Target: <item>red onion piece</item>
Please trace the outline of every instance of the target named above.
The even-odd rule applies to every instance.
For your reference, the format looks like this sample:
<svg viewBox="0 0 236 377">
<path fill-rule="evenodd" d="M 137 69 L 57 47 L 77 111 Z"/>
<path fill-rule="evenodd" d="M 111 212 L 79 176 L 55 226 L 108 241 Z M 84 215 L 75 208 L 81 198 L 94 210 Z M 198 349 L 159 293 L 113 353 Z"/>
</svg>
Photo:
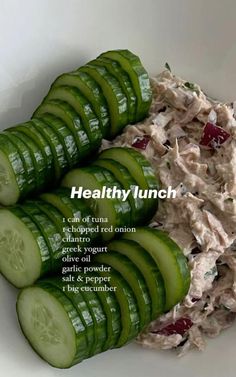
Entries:
<svg viewBox="0 0 236 377">
<path fill-rule="evenodd" d="M 200 145 L 210 147 L 208 148 L 215 149 L 224 143 L 231 135 L 226 131 L 223 128 L 219 127 L 212 123 L 208 122 L 205 126 L 203 132 L 200 142 Z"/>
<path fill-rule="evenodd" d="M 182 336 L 192 327 L 193 323 L 190 318 L 186 317 L 182 317 L 174 322 L 162 327 L 158 330 L 152 332 L 154 333 L 162 335 L 168 336 L 176 334 L 180 334 Z"/>
<path fill-rule="evenodd" d="M 146 135 L 142 136 L 144 137 L 136 137 L 132 145 L 134 147 L 138 149 L 145 150 L 146 150 L 147 146 L 148 145 L 150 140 L 150 136 Z"/>
</svg>

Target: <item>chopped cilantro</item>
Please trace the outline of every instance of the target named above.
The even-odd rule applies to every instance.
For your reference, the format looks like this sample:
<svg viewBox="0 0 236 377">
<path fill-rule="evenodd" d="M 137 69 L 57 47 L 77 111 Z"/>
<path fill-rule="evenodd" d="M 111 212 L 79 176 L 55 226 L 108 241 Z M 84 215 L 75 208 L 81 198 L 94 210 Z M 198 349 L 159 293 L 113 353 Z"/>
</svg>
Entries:
<svg viewBox="0 0 236 377">
<path fill-rule="evenodd" d="M 226 201 L 224 202 L 233 202 L 233 198 L 228 198 L 224 200 Z"/>
<path fill-rule="evenodd" d="M 171 69 L 169 64 L 168 63 L 167 61 L 165 64 L 165 68 L 171 72 Z"/>
<path fill-rule="evenodd" d="M 184 87 L 188 88 L 188 89 L 196 92 L 198 96 L 200 93 L 198 89 L 194 83 L 189 82 L 185 82 L 184 85 Z"/>
</svg>

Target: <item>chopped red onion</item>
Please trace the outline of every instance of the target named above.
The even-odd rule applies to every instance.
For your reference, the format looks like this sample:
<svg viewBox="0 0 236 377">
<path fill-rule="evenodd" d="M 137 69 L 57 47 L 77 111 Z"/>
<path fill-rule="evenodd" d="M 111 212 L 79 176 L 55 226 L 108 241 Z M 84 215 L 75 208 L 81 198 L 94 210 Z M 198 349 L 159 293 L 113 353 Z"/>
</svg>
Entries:
<svg viewBox="0 0 236 377">
<path fill-rule="evenodd" d="M 180 334 L 182 336 L 192 327 L 193 323 L 190 318 L 186 317 L 182 317 L 174 322 L 167 325 L 163 327 L 156 331 L 152 331 L 153 333 L 163 335 L 168 336 L 176 334 Z"/>
<path fill-rule="evenodd" d="M 212 123 L 208 122 L 205 126 L 204 128 L 202 137 L 200 141 L 200 145 L 208 147 L 211 149 L 215 149 L 224 143 L 231 135 L 226 131 L 223 128 L 219 127 Z"/>
<path fill-rule="evenodd" d="M 132 146 L 138 149 L 145 150 L 146 150 L 147 146 L 148 145 L 150 140 L 150 136 L 146 135 L 145 135 L 141 137 L 139 137 L 139 136 L 135 138 L 134 142 L 133 142 Z"/>
</svg>

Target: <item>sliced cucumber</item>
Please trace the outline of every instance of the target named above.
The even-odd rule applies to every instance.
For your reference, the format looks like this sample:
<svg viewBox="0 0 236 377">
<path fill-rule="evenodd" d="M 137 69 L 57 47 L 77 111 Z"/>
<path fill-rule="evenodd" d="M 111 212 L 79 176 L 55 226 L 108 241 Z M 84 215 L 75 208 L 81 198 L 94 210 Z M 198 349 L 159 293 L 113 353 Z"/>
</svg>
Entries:
<svg viewBox="0 0 236 377">
<path fill-rule="evenodd" d="M 20 198 L 24 197 L 27 192 L 27 175 L 24 168 L 23 162 L 21 158 L 19 153 L 14 144 L 12 144 L 7 136 L 0 132 L 0 203 L 3 205 L 11 205 L 16 203 Z"/>
<path fill-rule="evenodd" d="M 73 305 L 76 309 L 86 331 L 86 338 L 87 342 L 85 352 L 87 357 L 93 356 L 92 351 L 95 339 L 94 330 L 94 323 L 87 304 L 83 296 L 79 290 L 76 293 L 68 289 L 68 287 L 60 278 L 56 277 L 51 278 L 46 280 L 44 278 L 43 282 L 55 287 L 63 292 L 66 297 L 71 301 Z"/>
<path fill-rule="evenodd" d="M 186 258 L 178 245 L 163 232 L 158 230 L 147 227 L 141 227 L 136 229 L 136 233 L 124 233 L 122 238 L 135 241 L 141 245 L 151 256 L 155 261 L 162 275 L 164 282 L 166 294 L 166 303 L 165 310 L 167 311 L 178 303 L 184 298 L 188 291 L 190 283 L 190 274 Z"/>
<path fill-rule="evenodd" d="M 114 228 L 130 225 L 131 220 L 130 215 L 131 208 L 128 202 L 117 198 L 109 198 L 96 199 L 87 199 L 95 216 L 100 219 L 100 228 L 102 236 L 105 241 L 110 240 L 116 233 Z M 83 186 L 83 189 L 96 190 L 102 191 L 104 186 L 110 188 L 117 187 L 117 189 L 122 189 L 118 181 L 116 181 L 109 171 L 95 166 L 72 170 L 65 176 L 62 182 L 62 186 L 71 188 L 74 187 L 78 188 Z M 110 228 L 110 231 L 104 230 Z"/>
<path fill-rule="evenodd" d="M 72 225 L 72 221 L 74 220 L 75 227 L 74 232 L 75 237 L 79 237 L 83 234 L 87 234 L 93 244 L 97 240 L 101 237 L 95 230 L 96 224 L 92 222 L 92 213 L 88 205 L 83 199 L 79 200 L 73 199 L 70 198 L 71 190 L 64 188 L 60 188 L 52 192 L 46 193 L 41 195 L 41 199 L 55 207 L 62 214 L 65 219 L 67 219 L 68 223 L 65 223 L 65 226 Z M 85 244 L 81 242 L 80 246 L 84 246 Z M 81 219 L 79 221 L 75 219 Z M 76 230 L 78 227 L 78 231 Z"/>
<path fill-rule="evenodd" d="M 35 118 L 31 120 L 31 121 L 37 131 L 42 134 L 42 135 L 47 142 L 47 144 L 51 146 L 50 147 L 52 153 L 53 159 L 53 175 L 56 181 L 58 181 L 67 170 L 69 165 L 67 160 L 65 154 L 63 147 L 59 139 L 57 134 L 55 133 L 53 129 L 52 129 L 45 123 L 43 119 L 37 119 Z"/>
<path fill-rule="evenodd" d="M 21 207 L 25 214 L 30 217 L 30 218 L 36 225 L 40 231 L 45 241 L 50 252 L 51 258 L 51 271 L 56 271 L 62 265 L 61 259 L 63 255 L 63 234 L 60 233 L 57 228 L 47 215 L 43 212 L 35 205 L 34 201 L 26 201 L 22 207 Z"/>
<path fill-rule="evenodd" d="M 43 158 L 45 162 L 45 174 L 47 178 L 47 182 L 48 181 L 53 179 L 52 175 L 53 171 L 53 155 L 50 146 L 47 141 L 43 136 L 42 133 L 37 130 L 34 124 L 30 121 L 24 124 L 20 124 L 10 130 L 21 132 L 22 134 L 27 136 L 33 140 L 40 150 L 43 156 Z M 40 122 L 40 127 L 45 127 L 45 125 L 44 124 Z"/>
<path fill-rule="evenodd" d="M 9 129 L 11 133 L 15 135 L 18 139 L 27 144 L 28 149 L 29 148 L 34 166 L 36 174 L 36 181 L 37 191 L 41 190 L 47 186 L 48 179 L 46 176 L 46 162 L 44 157 L 39 146 L 35 143 L 33 139 L 29 137 L 25 134 L 19 131 L 17 131 L 17 125 L 16 127 Z"/>
<path fill-rule="evenodd" d="M 103 351 L 110 349 L 115 347 L 117 343 L 121 333 L 121 317 L 120 308 L 117 302 L 114 292 L 108 290 L 104 290 L 106 284 L 102 283 L 101 284 L 97 283 L 93 279 L 89 284 L 93 287 L 97 294 L 102 305 L 107 321 L 107 338 L 103 348 Z M 91 275 L 95 276 L 97 274 L 93 272 Z"/>
<path fill-rule="evenodd" d="M 111 266 L 115 270 L 121 274 L 131 288 L 136 299 L 138 307 L 140 320 L 140 329 L 143 329 L 147 324 L 151 322 L 151 299 L 144 279 L 142 275 L 133 263 L 125 256 L 111 250 L 105 254 L 99 254 L 95 256 L 94 261 L 101 264 L 105 264 Z"/>
<path fill-rule="evenodd" d="M 27 176 L 26 194 L 33 192 L 36 190 L 36 173 L 32 158 L 29 150 L 27 144 L 22 142 L 17 136 L 6 130 L 5 129 L 4 133 L 15 147 L 18 151 L 20 155 L 24 168 L 25 173 Z"/>
<path fill-rule="evenodd" d="M 106 149 L 100 154 L 99 159 L 110 159 L 118 162 L 127 168 L 129 172 L 136 182 L 140 189 L 145 190 L 151 190 L 153 189 L 158 190 L 158 182 L 153 169 L 148 161 L 142 154 L 131 148 L 123 147 L 113 147 L 115 148 Z M 145 199 L 146 206 L 145 204 L 146 209 L 144 212 L 144 221 L 150 220 L 157 210 L 158 206 L 158 199 Z"/>
<path fill-rule="evenodd" d="M 0 271 L 6 278 L 10 282 L 15 286 L 19 288 L 27 286 L 34 283 L 38 278 L 51 270 L 51 262 L 50 253 L 46 243 L 38 228 L 24 212 L 18 207 L 12 207 L 8 209 L 0 209 Z"/>
<path fill-rule="evenodd" d="M 92 290 L 88 290 L 84 291 L 85 287 L 91 287 L 86 283 L 74 282 L 74 286 L 79 289 L 89 309 L 89 311 L 93 321 L 94 335 L 94 342 L 90 354 L 92 356 L 102 352 L 104 347 L 105 342 L 107 337 L 107 328 L 106 317 L 103 308 L 99 299 L 96 293 Z"/>
<path fill-rule="evenodd" d="M 78 69 L 80 72 L 84 72 L 91 76 L 100 86 L 108 104 L 111 122 L 111 127 L 110 132 L 108 136 L 112 138 L 120 132 L 128 123 L 128 104 L 126 96 L 121 87 L 119 83 L 114 76 L 110 74 L 104 67 L 100 67 L 90 64 L 88 64 Z"/>
<path fill-rule="evenodd" d="M 91 151 L 91 147 L 89 139 L 87 134 L 83 126 L 82 127 L 81 119 L 77 113 L 73 109 L 70 105 L 63 101 L 57 100 L 51 100 L 41 104 L 34 114 L 34 117 L 42 117 L 45 113 L 49 113 L 63 120 L 66 124 L 72 133 L 75 139 L 78 150 L 78 154 L 80 159 L 86 157 Z"/>
<path fill-rule="evenodd" d="M 71 168 L 75 166 L 79 161 L 79 155 L 78 150 L 75 139 L 72 132 L 70 130 L 65 124 L 65 122 L 53 115 L 46 112 L 40 119 L 48 125 L 47 130 L 49 133 L 51 129 L 57 136 L 60 141 L 61 145 L 62 146 L 58 146 L 57 151 L 58 161 L 60 165 L 63 170 L 68 166 Z"/>
<path fill-rule="evenodd" d="M 140 326 L 140 319 L 138 309 L 137 302 L 131 289 L 127 283 L 121 275 L 115 270 L 111 268 L 109 272 L 99 271 L 98 274 L 103 277 L 107 277 L 110 279 L 108 284 L 116 289 L 114 292 L 118 303 L 120 308 L 121 316 L 121 326 L 122 328 L 120 336 L 116 344 L 116 348 L 119 348 L 133 339 L 137 336 L 141 329 Z"/>
<path fill-rule="evenodd" d="M 122 186 L 126 190 L 131 189 L 133 193 L 137 183 L 132 176 L 126 167 L 115 160 L 98 158 L 94 163 L 94 165 L 102 167 L 108 170 L 113 174 L 115 178 Z M 144 218 L 143 220 L 145 208 L 145 200 L 139 198 L 135 198 L 131 193 L 128 198 L 132 210 L 131 214 L 132 220 L 132 225 L 138 225 L 144 222 Z"/>
<path fill-rule="evenodd" d="M 137 101 L 135 93 L 132 84 L 128 75 L 121 67 L 117 62 L 108 58 L 103 57 L 94 60 L 89 63 L 90 64 L 97 65 L 103 67 L 105 67 L 109 73 L 113 75 L 118 81 L 121 87 L 127 98 L 128 106 L 128 118 L 130 123 L 134 123 L 136 120 L 136 103 Z"/>
<path fill-rule="evenodd" d="M 109 132 L 110 126 L 109 114 L 108 107 L 106 100 L 100 87 L 93 78 L 88 75 L 84 72 L 74 71 L 76 72 L 67 73 L 63 74 L 56 79 L 51 88 L 52 91 L 55 87 L 62 86 L 69 86 L 74 87 L 79 89 L 91 104 L 100 122 L 102 130 L 103 136 L 107 136 Z"/>
<path fill-rule="evenodd" d="M 39 355 L 51 365 L 58 368 L 68 368 L 81 361 L 85 358 L 86 340 L 85 329 L 79 316 L 75 308 L 64 294 L 60 290 L 45 284 L 40 285 L 28 288 L 20 292 L 17 302 L 17 312 L 19 321 L 23 332 L 31 345 Z"/>
<path fill-rule="evenodd" d="M 109 51 L 102 54 L 99 57 L 109 58 L 119 63 L 123 70 L 127 72 L 131 81 L 137 97 L 137 108 L 136 121 L 139 121 L 146 117 L 149 111 L 150 106 L 152 98 L 152 93 L 151 89 L 150 80 L 148 74 L 144 68 L 138 56 L 135 55 L 128 50 L 112 50 L 114 51 Z"/>
<path fill-rule="evenodd" d="M 161 274 L 156 264 L 155 260 L 151 257 L 149 253 L 137 243 L 133 241 L 129 240 L 125 240 L 119 239 L 111 242 L 108 246 L 108 250 L 113 250 L 121 254 L 126 256 L 137 267 L 144 278 L 151 297 L 152 315 L 152 320 L 156 319 L 158 315 L 162 314 L 164 312 L 165 304 L 165 293 L 164 282 Z"/>
<path fill-rule="evenodd" d="M 67 86 L 55 87 L 57 88 L 52 89 L 44 101 L 45 104 L 49 100 L 58 99 L 63 101 L 67 103 L 72 106 L 72 107 L 81 118 L 82 123 L 85 130 L 88 135 L 92 149 L 96 149 L 100 147 L 102 139 L 102 133 L 99 126 L 99 121 L 91 105 L 88 101 L 78 89 L 73 87 Z"/>
</svg>

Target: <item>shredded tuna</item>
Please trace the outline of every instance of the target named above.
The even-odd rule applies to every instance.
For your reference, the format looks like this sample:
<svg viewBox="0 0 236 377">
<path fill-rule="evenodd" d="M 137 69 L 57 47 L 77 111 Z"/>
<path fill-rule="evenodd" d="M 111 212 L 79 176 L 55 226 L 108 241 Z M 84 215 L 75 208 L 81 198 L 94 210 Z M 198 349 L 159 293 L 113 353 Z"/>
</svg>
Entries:
<svg viewBox="0 0 236 377">
<path fill-rule="evenodd" d="M 166 70 L 152 80 L 153 98 L 149 117 L 140 123 L 126 127 L 123 134 L 112 142 L 104 141 L 102 149 L 114 146 L 133 146 L 137 140 L 148 139 L 147 145 L 139 150 L 150 161 L 163 189 L 172 186 L 177 192 L 176 198 L 162 201 L 157 212 L 149 225 L 163 229 L 180 245 L 188 259 L 191 275 L 191 285 L 187 297 L 172 310 L 153 321 L 138 337 L 137 341 L 146 347 L 158 349 L 177 349 L 180 356 L 193 348 L 204 350 L 206 338 L 215 336 L 234 323 L 236 312 L 236 119 L 236 104 L 223 104 L 208 98 L 197 84 L 191 84 L 175 76 Z M 213 149 L 200 146 L 206 123 L 213 123 L 224 137 Z M 178 333 L 156 330 L 162 328 L 173 330 L 173 323 L 181 324 L 182 318 L 188 318 L 188 325 L 184 331 Z"/>
</svg>

